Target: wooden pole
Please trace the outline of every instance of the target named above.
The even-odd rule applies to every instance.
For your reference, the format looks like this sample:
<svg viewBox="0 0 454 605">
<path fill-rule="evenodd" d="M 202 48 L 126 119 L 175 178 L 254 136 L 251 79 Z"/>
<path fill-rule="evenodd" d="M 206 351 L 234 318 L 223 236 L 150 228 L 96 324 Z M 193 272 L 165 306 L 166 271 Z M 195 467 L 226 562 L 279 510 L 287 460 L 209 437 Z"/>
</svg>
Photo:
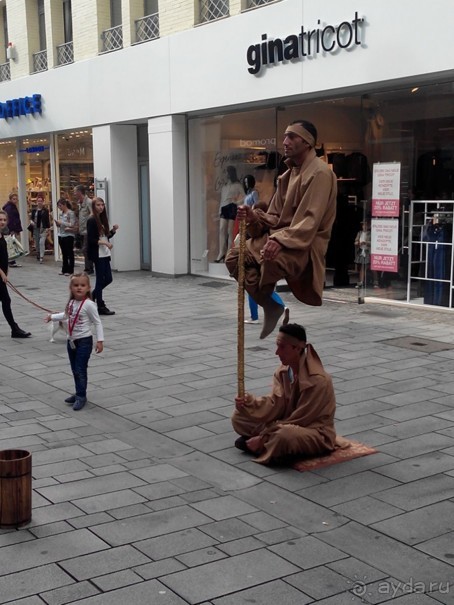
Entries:
<svg viewBox="0 0 454 605">
<path fill-rule="evenodd" d="M 239 223 L 239 233 L 240 237 L 239 246 L 238 269 L 238 316 L 237 339 L 237 365 L 238 387 L 238 396 L 243 397 L 245 393 L 244 378 L 244 288 L 245 274 L 244 265 L 246 249 L 246 223 L 244 218 Z"/>
</svg>

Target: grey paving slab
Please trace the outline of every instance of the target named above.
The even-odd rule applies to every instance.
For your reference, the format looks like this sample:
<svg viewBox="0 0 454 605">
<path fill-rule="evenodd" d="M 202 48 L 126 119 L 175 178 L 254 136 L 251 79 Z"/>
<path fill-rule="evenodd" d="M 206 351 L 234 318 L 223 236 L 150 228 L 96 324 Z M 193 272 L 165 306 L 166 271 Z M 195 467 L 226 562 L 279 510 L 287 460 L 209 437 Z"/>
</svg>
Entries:
<svg viewBox="0 0 454 605">
<path fill-rule="evenodd" d="M 339 505 L 334 506 L 332 509 L 342 515 L 363 524 L 368 525 L 398 515 L 402 514 L 402 509 L 383 502 L 371 496 L 364 497 L 355 499 L 354 501 L 348 501 Z"/>
<path fill-rule="evenodd" d="M 374 494 L 374 497 L 378 499 L 408 511 L 423 507 L 427 505 L 454 497 L 454 478 L 444 474 L 440 474 L 422 479 Z"/>
<path fill-rule="evenodd" d="M 276 486 L 261 484 L 254 487 L 242 490 L 235 495 L 243 500 L 269 514 L 285 521 L 289 524 L 302 529 L 308 533 L 324 531 L 328 527 L 332 528 L 345 523 L 345 518 L 331 511 L 327 508 L 305 499 L 298 495 L 289 493 L 288 491 Z"/>
<path fill-rule="evenodd" d="M 145 498 L 141 496 L 133 490 L 119 490 L 121 491 L 110 492 L 106 494 L 73 500 L 74 505 L 86 513 L 92 513 L 119 508 L 139 503 L 144 502 Z"/>
<path fill-rule="evenodd" d="M 52 590 L 63 586 L 72 584 L 74 579 L 54 564 L 43 565 L 27 570 L 0 577 L 0 602 L 5 603 L 15 601 L 45 591 Z"/>
<path fill-rule="evenodd" d="M 142 578 L 131 570 L 127 569 L 128 570 L 119 571 L 111 574 L 91 579 L 92 583 L 102 592 L 108 592 L 120 588 L 142 582 Z"/>
<path fill-rule="evenodd" d="M 249 513 L 257 512 L 257 509 L 240 500 L 239 500 L 232 496 L 224 496 L 193 504 L 193 508 L 216 520 L 220 520 L 235 517 Z"/>
<path fill-rule="evenodd" d="M 41 593 L 41 596 L 48 605 L 64 605 L 99 593 L 99 590 L 94 585 L 89 582 L 77 582 L 77 583 L 67 586 L 49 591 L 45 591 Z"/>
<path fill-rule="evenodd" d="M 234 468 L 227 464 L 202 453 L 190 453 L 184 457 L 178 457 L 173 459 L 172 464 L 178 468 L 200 479 L 227 491 L 237 490 L 249 487 L 261 482 L 260 480 L 245 472 Z"/>
<path fill-rule="evenodd" d="M 92 552 L 105 550 L 109 547 L 107 543 L 95 536 L 89 531 L 85 529 L 81 529 L 75 531 L 55 536 L 38 539 L 4 547 L 0 551 L 0 575 L 3 576 L 7 574 L 28 569 L 35 567 L 37 560 L 41 565 L 63 560 L 71 556 L 86 555 Z"/>
<path fill-rule="evenodd" d="M 298 492 L 302 496 L 325 506 L 332 506 L 361 497 L 374 494 L 400 485 L 400 482 L 383 477 L 372 471 L 364 471 L 350 476 L 339 478 L 323 484 L 303 489 Z"/>
<path fill-rule="evenodd" d="M 186 505 L 168 510 L 154 512 L 136 517 L 107 523 L 91 528 L 94 533 L 113 546 L 117 546 L 135 542 L 149 538 L 209 523 L 211 519 Z"/>
<path fill-rule="evenodd" d="M 170 575 L 162 577 L 161 581 L 186 600 L 192 604 L 198 603 L 234 592 L 294 573 L 298 568 L 273 553 L 264 550 L 240 555 Z"/>
<path fill-rule="evenodd" d="M 287 605 L 305 605 L 314 601 L 282 580 L 276 580 L 260 586 L 241 591 L 228 596 L 212 600 L 213 605 L 248 605 L 255 603 L 262 605 L 273 605 L 280 603 Z"/>
<path fill-rule="evenodd" d="M 159 605 L 188 605 L 181 599 L 157 580 L 149 580 L 133 586 L 126 587 L 103 594 L 75 601 L 75 605 L 124 605 L 128 602 L 128 605 L 149 605 L 152 603 L 159 603 Z"/>
<path fill-rule="evenodd" d="M 440 452 L 432 452 L 381 466 L 375 469 L 376 472 L 402 482 L 408 482 L 454 469 L 454 455 L 450 455 Z M 454 447 L 451 452 L 454 454 Z"/>
<path fill-rule="evenodd" d="M 440 535 L 417 545 L 418 550 L 420 550 L 433 556 L 447 563 L 452 566 L 452 564 L 454 557 L 453 541 L 454 535 L 454 531 L 448 531 L 451 524 L 449 520 L 442 535 Z"/>
<path fill-rule="evenodd" d="M 190 528 L 184 530 L 166 534 L 162 536 L 140 541 L 135 543 L 135 547 L 152 559 L 157 561 L 192 551 L 218 544 L 218 540 L 210 536 L 196 528 Z"/>
<path fill-rule="evenodd" d="M 308 595 L 313 602 L 324 598 L 350 590 L 354 587 L 354 582 L 348 578 L 334 571 L 328 567 L 318 567 L 301 572 L 293 576 L 286 578 L 286 582 Z"/>
<path fill-rule="evenodd" d="M 312 536 L 306 536 L 298 539 L 290 540 L 281 544 L 270 546 L 270 550 L 295 564 L 302 569 L 308 569 L 340 559 L 345 558 L 347 555 L 342 551 L 332 547 Z"/>
<path fill-rule="evenodd" d="M 439 582 L 444 581 L 451 576 L 453 567 L 417 551 L 413 548 L 402 544 L 398 541 L 354 522 L 340 528 L 319 535 L 318 539 L 374 567 L 403 582 L 408 582 L 412 577 L 414 581 L 423 582 Z"/>
<path fill-rule="evenodd" d="M 454 530 L 454 501 L 448 500 L 413 511 L 396 516 L 371 525 L 372 528 L 377 530 L 408 544 L 413 545 L 436 538 L 445 534 L 451 535 Z"/>
<path fill-rule="evenodd" d="M 83 479 L 69 482 L 64 485 L 42 488 L 37 492 L 54 503 L 63 502 L 78 499 L 84 496 L 86 497 L 103 494 L 117 491 L 120 484 L 123 489 L 142 486 L 146 483 L 129 473 L 124 472 L 103 477 Z"/>
</svg>

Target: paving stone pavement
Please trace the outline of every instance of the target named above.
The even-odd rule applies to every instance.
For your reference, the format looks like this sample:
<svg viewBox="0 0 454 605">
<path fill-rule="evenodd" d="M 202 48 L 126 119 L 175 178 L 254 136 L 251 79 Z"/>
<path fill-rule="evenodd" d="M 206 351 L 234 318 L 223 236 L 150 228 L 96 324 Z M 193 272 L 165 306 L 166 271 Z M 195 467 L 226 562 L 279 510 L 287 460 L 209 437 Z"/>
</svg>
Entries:
<svg viewBox="0 0 454 605">
<path fill-rule="evenodd" d="M 20 529 L 0 529 L 0 603 L 23 605 L 157 605 L 276 605 L 376 603 L 394 602 L 403 605 L 454 604 L 454 327 L 451 313 L 372 304 L 357 305 L 355 292 L 327 289 L 322 308 L 305 307 L 288 292 L 282 293 L 294 321 L 302 323 L 334 380 L 338 403 L 337 432 L 378 448 L 377 454 L 302 474 L 289 468 L 263 467 L 232 446 L 235 437 L 229 420 L 236 388 L 236 284 L 189 276 L 176 279 L 155 277 L 145 272 L 117 273 L 104 298 L 117 315 L 104 318 L 105 352 L 90 359 L 88 405 L 77 413 L 63 402 L 73 386 L 62 333 L 53 344 L 42 312 L 12 293 L 13 309 L 19 324 L 33 333 L 31 340 L 12 340 L 4 321 L 0 330 L 0 449 L 27 449 L 33 457 L 33 513 L 31 523 Z M 41 266 L 28 257 L 21 268 L 11 269 L 9 278 L 23 293 L 45 307 L 60 311 L 67 301 L 67 280 L 50 258 Z M 246 329 L 246 389 L 266 394 L 276 364 L 273 336 L 260 342 L 258 326 L 248 325 Z"/>
</svg>

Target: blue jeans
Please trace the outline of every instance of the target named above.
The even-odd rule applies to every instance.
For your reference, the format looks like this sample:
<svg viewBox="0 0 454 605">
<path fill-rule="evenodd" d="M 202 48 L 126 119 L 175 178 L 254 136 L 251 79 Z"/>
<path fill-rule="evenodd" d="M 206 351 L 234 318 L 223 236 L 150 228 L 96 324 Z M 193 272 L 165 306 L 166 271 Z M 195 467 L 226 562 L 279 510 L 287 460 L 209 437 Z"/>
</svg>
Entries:
<svg viewBox="0 0 454 605">
<path fill-rule="evenodd" d="M 93 337 L 91 336 L 74 340 L 75 348 L 73 350 L 68 340 L 67 347 L 68 355 L 75 384 L 75 395 L 79 398 L 86 398 L 88 375 L 87 371 L 89 358 L 90 358 L 93 347 Z"/>
<path fill-rule="evenodd" d="M 248 299 L 251 317 L 252 320 L 258 320 L 258 306 L 257 304 L 249 294 L 248 295 Z M 285 307 L 285 305 L 283 301 L 276 291 L 274 291 L 271 297 L 273 300 L 282 306 Z"/>
<path fill-rule="evenodd" d="M 102 308 L 106 306 L 104 301 L 102 297 L 102 293 L 103 289 L 109 285 L 112 281 L 112 274 L 111 270 L 110 257 L 99 258 L 99 259 L 95 261 L 96 281 L 95 287 L 93 291 L 93 300 L 97 303 L 98 309 Z"/>
</svg>

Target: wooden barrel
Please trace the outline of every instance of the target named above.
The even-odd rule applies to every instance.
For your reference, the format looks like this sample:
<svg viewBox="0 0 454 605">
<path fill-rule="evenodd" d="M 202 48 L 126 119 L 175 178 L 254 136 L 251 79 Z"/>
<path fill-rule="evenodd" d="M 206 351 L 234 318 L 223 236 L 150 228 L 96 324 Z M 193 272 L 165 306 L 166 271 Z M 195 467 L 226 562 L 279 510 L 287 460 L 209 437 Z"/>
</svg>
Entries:
<svg viewBox="0 0 454 605">
<path fill-rule="evenodd" d="M 15 450 L 11 449 L 0 451 L 0 527 L 19 527 L 31 522 L 32 503 L 32 457 L 30 452 L 23 450 Z"/>
</svg>

